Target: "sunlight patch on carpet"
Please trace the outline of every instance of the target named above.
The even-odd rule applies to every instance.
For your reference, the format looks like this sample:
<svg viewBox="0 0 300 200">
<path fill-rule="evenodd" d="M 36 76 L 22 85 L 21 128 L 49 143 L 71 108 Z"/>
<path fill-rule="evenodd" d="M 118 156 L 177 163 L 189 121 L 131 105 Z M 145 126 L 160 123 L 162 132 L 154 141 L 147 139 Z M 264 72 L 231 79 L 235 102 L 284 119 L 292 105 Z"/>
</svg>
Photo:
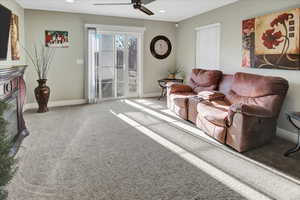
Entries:
<svg viewBox="0 0 300 200">
<path fill-rule="evenodd" d="M 162 137 L 146 127 L 131 119 L 125 115 L 121 113 L 118 114 L 113 111 L 110 112 L 115 115 L 122 120 L 142 133 L 161 145 L 175 153 L 182 158 L 195 166 L 209 175 L 245 197 L 249 199 L 258 200 L 256 199 L 265 200 L 270 200 L 271 198 L 259 192 L 229 175 L 220 170 L 194 155 L 177 145 L 173 143 Z"/>
<path fill-rule="evenodd" d="M 158 118 L 176 126 L 176 127 L 186 130 L 184 131 L 188 131 L 214 143 L 219 144 L 218 142 L 207 135 L 202 131 L 199 129 L 177 120 L 160 113 L 145 107 L 133 102 L 129 100 L 123 100 L 125 103 L 140 110 L 150 114 Z"/>
</svg>

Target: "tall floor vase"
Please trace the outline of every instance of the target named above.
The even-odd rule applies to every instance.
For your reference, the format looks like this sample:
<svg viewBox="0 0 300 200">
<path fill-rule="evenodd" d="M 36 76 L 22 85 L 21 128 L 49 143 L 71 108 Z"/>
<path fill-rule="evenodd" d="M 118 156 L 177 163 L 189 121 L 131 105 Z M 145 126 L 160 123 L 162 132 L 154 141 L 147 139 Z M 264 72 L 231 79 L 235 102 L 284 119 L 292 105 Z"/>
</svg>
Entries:
<svg viewBox="0 0 300 200">
<path fill-rule="evenodd" d="M 37 79 L 38 85 L 38 87 L 34 89 L 36 99 L 39 107 L 37 112 L 40 113 L 48 112 L 49 111 L 48 107 L 48 103 L 50 94 L 50 88 L 46 85 L 47 79 L 39 79 L 38 81 Z"/>
</svg>

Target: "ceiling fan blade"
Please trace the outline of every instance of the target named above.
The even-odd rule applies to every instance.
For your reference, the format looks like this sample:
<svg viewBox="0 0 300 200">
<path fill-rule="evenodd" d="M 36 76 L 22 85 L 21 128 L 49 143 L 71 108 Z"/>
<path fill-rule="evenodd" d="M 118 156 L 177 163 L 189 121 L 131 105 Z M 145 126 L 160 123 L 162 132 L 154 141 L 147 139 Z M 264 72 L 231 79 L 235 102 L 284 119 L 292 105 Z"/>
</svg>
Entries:
<svg viewBox="0 0 300 200">
<path fill-rule="evenodd" d="M 156 0 L 141 0 L 142 4 L 146 5 Z"/>
<path fill-rule="evenodd" d="M 132 3 L 96 3 L 92 5 L 98 6 L 101 5 L 132 5 Z"/>
<path fill-rule="evenodd" d="M 146 14 L 152 16 L 150 15 L 154 15 L 154 13 L 145 7 L 144 6 L 140 6 L 138 9 L 143 12 L 146 13 Z"/>
</svg>

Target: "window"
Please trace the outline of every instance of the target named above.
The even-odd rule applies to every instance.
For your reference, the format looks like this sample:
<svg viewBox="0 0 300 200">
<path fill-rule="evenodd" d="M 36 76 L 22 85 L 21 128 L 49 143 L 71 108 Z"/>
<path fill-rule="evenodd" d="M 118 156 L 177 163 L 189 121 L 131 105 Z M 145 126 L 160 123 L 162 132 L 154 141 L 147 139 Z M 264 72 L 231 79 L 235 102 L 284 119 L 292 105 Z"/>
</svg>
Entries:
<svg viewBox="0 0 300 200">
<path fill-rule="evenodd" d="M 218 23 L 197 28 L 196 29 L 196 66 L 197 68 L 212 69 L 220 69 L 220 24 Z"/>
</svg>

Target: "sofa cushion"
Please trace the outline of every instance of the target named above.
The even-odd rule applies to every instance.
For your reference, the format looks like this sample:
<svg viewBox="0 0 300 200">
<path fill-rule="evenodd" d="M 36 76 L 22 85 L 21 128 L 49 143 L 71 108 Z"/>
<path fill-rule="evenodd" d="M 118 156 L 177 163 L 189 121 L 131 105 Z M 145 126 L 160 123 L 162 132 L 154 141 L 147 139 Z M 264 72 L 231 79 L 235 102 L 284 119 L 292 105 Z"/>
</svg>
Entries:
<svg viewBox="0 0 300 200">
<path fill-rule="evenodd" d="M 220 142 L 224 143 L 226 142 L 227 126 L 227 122 L 228 110 L 230 106 L 224 101 L 218 100 L 216 101 L 209 102 L 207 101 L 203 101 L 198 104 L 197 108 L 198 114 L 196 122 L 196 126 L 202 130 L 207 134 L 212 137 L 216 139 Z"/>
<path fill-rule="evenodd" d="M 233 82 L 231 87 L 231 91 L 232 91 L 238 95 L 246 97 L 255 97 L 253 98 L 260 97 L 270 95 L 282 95 L 284 96 L 286 92 L 288 87 L 288 83 L 285 79 L 278 77 L 274 77 L 257 75 L 253 74 L 243 73 L 235 73 Z"/>
<path fill-rule="evenodd" d="M 203 99 L 204 100 L 212 101 L 215 100 L 221 100 L 225 98 L 225 95 L 224 94 L 217 91 L 203 91 L 198 93 L 198 97 Z"/>
<path fill-rule="evenodd" d="M 235 73 L 233 83 L 230 91 L 226 96 L 228 101 L 232 104 L 236 104 L 240 103 L 244 104 L 257 106 L 262 107 L 271 112 L 273 116 L 278 116 L 280 112 L 283 100 L 284 100 L 286 93 L 288 89 L 288 83 L 285 79 L 278 77 L 263 76 L 251 74 L 243 73 Z"/>
<path fill-rule="evenodd" d="M 208 121 L 217 126 L 227 127 L 226 126 L 226 122 L 228 114 L 228 111 L 230 107 L 225 101 L 217 100 L 219 101 L 214 101 L 210 102 L 204 101 L 200 102 L 197 107 L 198 114 L 200 115 Z"/>
<path fill-rule="evenodd" d="M 222 72 L 217 70 L 211 70 L 197 69 L 193 69 L 192 72 L 189 85 L 193 88 L 196 93 L 206 90 L 216 90 L 218 87 L 219 82 L 222 76 Z"/>
</svg>

